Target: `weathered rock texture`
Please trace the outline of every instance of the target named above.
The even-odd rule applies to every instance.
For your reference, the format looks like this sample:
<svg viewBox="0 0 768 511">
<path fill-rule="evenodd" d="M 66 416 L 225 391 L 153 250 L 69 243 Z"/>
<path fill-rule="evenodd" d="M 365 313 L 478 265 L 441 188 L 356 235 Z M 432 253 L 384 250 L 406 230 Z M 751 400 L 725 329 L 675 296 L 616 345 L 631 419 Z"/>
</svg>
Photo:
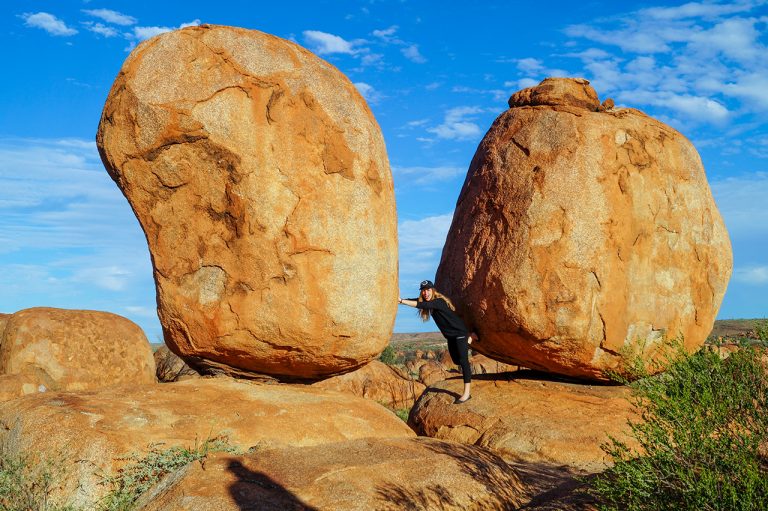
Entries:
<svg viewBox="0 0 768 511">
<path fill-rule="evenodd" d="M 172 476 L 175 481 L 141 510 L 146 511 L 194 510 L 237 511 L 242 509 L 357 511 L 380 510 L 464 510 L 517 509 L 527 500 L 525 492 L 513 468 L 500 457 L 484 449 L 424 438 L 400 439 L 363 439 L 322 446 L 264 450 L 245 456 L 218 454 L 207 459 L 204 465 L 193 463 Z"/>
<path fill-rule="evenodd" d="M 126 60 L 107 99 L 96 140 L 105 166 L 131 204 L 146 234 L 154 268 L 159 314 L 167 344 L 179 355 L 212 360 L 229 366 L 288 379 L 315 379 L 352 370 L 375 358 L 389 342 L 397 305 L 397 236 L 393 186 L 383 138 L 374 117 L 353 84 L 334 67 L 295 44 L 260 32 L 223 26 L 199 26 L 166 33 L 140 44 Z"/>
<path fill-rule="evenodd" d="M 151 348 L 141 328 L 126 318 L 108 312 L 46 308 L 32 308 L 17 312 L 7 318 L 0 345 L 0 374 L 11 375 L 26 375 L 51 390 L 76 390 L 91 389 L 122 383 L 142 384 L 155 382 L 155 367 Z"/>
<path fill-rule="evenodd" d="M 593 386 L 535 379 L 528 370 L 486 378 L 478 378 L 472 381 L 472 400 L 460 405 L 452 404 L 461 393 L 463 384 L 460 378 L 437 382 L 424 392 L 411 411 L 409 423 L 418 434 L 446 440 L 486 447 L 512 461 L 522 461 L 551 467 L 560 466 L 582 472 L 595 472 L 604 469 L 609 459 L 599 446 L 611 435 L 630 443 L 627 419 L 637 419 L 629 400 L 629 391 L 626 387 L 610 386 Z"/>
<path fill-rule="evenodd" d="M 363 367 L 353 372 L 327 379 L 314 384 L 313 387 L 343 392 L 373 400 L 392 409 L 411 408 L 416 400 L 425 389 L 425 385 L 408 377 L 404 372 L 378 361 L 373 361 Z"/>
<path fill-rule="evenodd" d="M 711 329 L 733 267 L 729 238 L 712 197 L 699 156 L 690 142 L 682 134 L 634 109 L 600 110 L 598 97 L 584 79 L 547 79 L 536 87 L 516 93 L 510 100 L 511 108 L 498 117 L 476 151 L 457 204 L 436 280 L 438 287 L 462 306 L 464 316 L 481 337 L 471 348 L 500 361 L 588 379 L 605 379 L 605 370 L 622 370 L 626 356 L 655 357 L 662 338 L 682 336 L 689 351 L 701 346 Z"/>
<path fill-rule="evenodd" d="M 11 453 L 32 452 L 42 457 L 67 460 L 67 479 L 63 484 L 65 493 L 74 496 L 73 503 L 87 509 L 107 490 L 98 474 L 108 475 L 124 464 L 126 454 L 147 452 L 150 445 L 194 447 L 211 437 L 227 436 L 231 444 L 245 450 L 254 445 L 275 447 L 317 445 L 367 437 L 413 437 L 414 433 L 399 418 L 376 403 L 344 394 L 302 386 L 270 385 L 238 381 L 228 378 L 200 378 L 181 382 L 138 386 L 113 387 L 99 391 L 73 393 L 50 392 L 0 404 L 0 431 L 8 435 L 7 445 Z M 58 453 L 64 447 L 67 453 Z"/>
<path fill-rule="evenodd" d="M 195 378 L 200 376 L 196 371 L 191 368 L 179 357 L 174 353 L 165 345 L 163 345 L 155 351 L 153 355 L 155 360 L 157 381 L 162 382 L 170 382 L 179 381 L 185 379 Z"/>
</svg>

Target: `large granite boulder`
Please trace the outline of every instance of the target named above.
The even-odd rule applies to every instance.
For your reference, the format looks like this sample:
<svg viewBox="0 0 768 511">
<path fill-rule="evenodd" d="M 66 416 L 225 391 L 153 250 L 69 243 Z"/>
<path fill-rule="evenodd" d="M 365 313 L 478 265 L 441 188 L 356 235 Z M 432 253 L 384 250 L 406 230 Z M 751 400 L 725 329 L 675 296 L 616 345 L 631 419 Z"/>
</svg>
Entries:
<svg viewBox="0 0 768 511">
<path fill-rule="evenodd" d="M 452 297 L 481 338 L 471 348 L 499 361 L 587 379 L 607 379 L 606 370 L 624 371 L 627 359 L 638 357 L 646 361 L 659 355 L 662 342 L 682 335 L 687 350 L 698 348 L 709 335 L 732 271 L 732 255 L 728 235 L 711 194 L 699 155 L 691 143 L 679 132 L 632 108 L 604 110 L 586 79 L 546 79 L 537 87 L 519 92 L 510 98 L 510 108 L 497 118 L 476 151 L 460 194 L 436 279 L 439 290 Z"/>
<path fill-rule="evenodd" d="M 267 511 L 310 510 L 320 511 L 415 510 L 516 510 L 529 499 L 513 467 L 498 456 L 484 449 L 425 438 L 357 439 L 323 446 L 261 450 L 245 456 L 219 454 L 209 457 L 204 464 L 192 463 L 169 477 L 168 484 L 147 494 L 139 508 L 143 511 L 180 511 L 185 510 L 234 511 L 256 509 Z"/>
<path fill-rule="evenodd" d="M 168 347 L 189 361 L 211 360 L 219 364 L 285 379 L 316 379 L 353 370 L 376 357 L 389 342 L 397 306 L 397 235 L 393 184 L 382 134 L 367 104 L 351 82 L 334 67 L 294 43 L 260 32 L 230 27 L 202 25 L 163 34 L 142 43 L 127 58 L 106 101 L 96 140 L 105 166 L 130 203 L 146 235 L 154 269 L 160 320 Z"/>
<path fill-rule="evenodd" d="M 153 444 L 162 448 L 199 446 L 208 438 L 226 436 L 232 445 L 244 451 L 253 446 L 266 447 L 311 446 L 362 438 L 409 438 L 415 435 L 402 420 L 376 403 L 344 394 L 304 386 L 272 385 L 239 381 L 224 377 L 197 379 L 165 384 L 118 386 L 98 391 L 69 392 L 49 392 L 0 403 L 0 433 L 7 436 L 5 446 L 10 454 L 31 453 L 42 459 L 63 460 L 66 478 L 62 483 L 62 492 L 75 505 L 89 510 L 108 489 L 103 483 L 103 476 L 114 475 L 116 470 L 127 462 L 126 455 L 146 453 Z"/>
<path fill-rule="evenodd" d="M 140 327 L 126 318 L 106 312 L 82 310 L 71 310 L 40 307 L 22 310 L 6 318 L 0 342 L 0 375 L 25 375 L 31 380 L 25 384 L 36 388 L 42 384 L 49 390 L 74 390 L 93 389 L 116 384 L 142 384 L 155 382 L 155 367 L 151 347 Z"/>
<path fill-rule="evenodd" d="M 324 380 L 312 385 L 314 387 L 343 392 L 373 400 L 391 409 L 410 409 L 416 400 L 425 389 L 425 384 L 410 378 L 404 371 L 375 360 L 356 371 Z"/>
<path fill-rule="evenodd" d="M 513 462 L 522 462 L 531 467 L 551 468 L 562 467 L 575 473 L 587 473 L 602 471 L 611 460 L 600 447 L 611 436 L 630 442 L 628 420 L 638 420 L 630 400 L 631 396 L 629 388 L 617 386 L 585 385 L 562 381 L 542 379 L 530 371 L 476 378 L 472 383 L 472 399 L 457 406 L 453 400 L 461 394 L 463 384 L 460 378 L 447 380 L 433 384 L 424 392 L 411 411 L 409 423 L 419 435 L 485 447 Z"/>
</svg>

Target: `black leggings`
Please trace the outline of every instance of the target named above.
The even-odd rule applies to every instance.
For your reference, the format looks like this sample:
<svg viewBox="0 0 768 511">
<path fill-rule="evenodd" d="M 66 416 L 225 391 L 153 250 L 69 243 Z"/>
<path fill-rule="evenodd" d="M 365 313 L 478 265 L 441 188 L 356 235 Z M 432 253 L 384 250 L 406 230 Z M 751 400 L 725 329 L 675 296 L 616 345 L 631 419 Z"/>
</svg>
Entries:
<svg viewBox="0 0 768 511">
<path fill-rule="evenodd" d="M 462 368 L 463 379 L 464 383 L 471 383 L 471 369 L 469 361 L 468 348 L 469 350 L 468 340 L 468 336 L 461 336 L 459 337 L 448 337 L 447 340 L 449 353 L 454 364 L 458 365 Z"/>
</svg>

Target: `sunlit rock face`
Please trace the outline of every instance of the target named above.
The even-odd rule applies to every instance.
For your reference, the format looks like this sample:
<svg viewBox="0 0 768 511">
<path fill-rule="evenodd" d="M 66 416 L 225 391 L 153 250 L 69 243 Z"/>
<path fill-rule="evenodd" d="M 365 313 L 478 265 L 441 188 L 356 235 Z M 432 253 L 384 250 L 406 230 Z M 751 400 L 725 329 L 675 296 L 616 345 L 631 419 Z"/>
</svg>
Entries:
<svg viewBox="0 0 768 511">
<path fill-rule="evenodd" d="M 111 313 L 99 311 L 36 307 L 19 311 L 0 320 L 0 393 L 6 399 L 48 390 L 66 390 L 77 391 L 105 387 L 117 384 L 143 384 L 155 382 L 155 366 L 151 346 L 140 327 L 126 318 Z"/>
<path fill-rule="evenodd" d="M 602 107 L 597 95 L 585 79 L 546 79 L 539 85 L 512 95 L 509 109 L 497 118 L 476 151 L 460 195 L 436 279 L 437 286 L 461 305 L 462 314 L 481 336 L 472 348 L 492 358 L 529 367 L 587 379 L 605 379 L 607 370 L 622 371 L 628 358 L 637 356 L 646 361 L 658 356 L 661 340 L 682 336 L 688 351 L 699 347 L 710 332 L 732 271 L 732 253 L 727 232 L 711 194 L 699 155 L 691 143 L 677 131 L 635 109 Z"/>
<path fill-rule="evenodd" d="M 159 314 L 168 346 L 191 363 L 263 374 L 285 379 L 315 379 L 352 370 L 375 358 L 389 341 L 397 305 L 397 243 L 395 201 L 391 175 L 382 134 L 366 103 L 349 80 L 335 68 L 298 45 L 261 32 L 222 26 L 199 26 L 163 34 L 139 45 L 126 60 L 107 99 L 96 139 L 104 164 L 130 203 L 145 232 L 153 262 Z"/>
</svg>

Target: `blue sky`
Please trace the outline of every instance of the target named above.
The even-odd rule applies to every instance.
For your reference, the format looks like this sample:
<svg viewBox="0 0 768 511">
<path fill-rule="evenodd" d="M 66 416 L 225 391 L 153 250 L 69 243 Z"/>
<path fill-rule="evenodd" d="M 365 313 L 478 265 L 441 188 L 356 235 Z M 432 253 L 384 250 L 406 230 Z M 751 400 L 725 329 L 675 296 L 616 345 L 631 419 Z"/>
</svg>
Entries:
<svg viewBox="0 0 768 511">
<path fill-rule="evenodd" d="M 177 27 L 201 23 L 232 25 L 264 31 L 299 43 L 339 67 L 366 97 L 383 131 L 394 176 L 400 240 L 400 281 L 403 296 L 413 296 L 420 279 L 433 278 L 458 194 L 475 148 L 495 118 L 505 110 L 509 94 L 551 75 L 589 78 L 602 99 L 612 96 L 618 105 L 636 107 L 682 131 L 699 150 L 716 200 L 728 228 L 734 250 L 734 273 L 718 318 L 768 317 L 768 121 L 768 3 L 764 1 L 722 2 L 443 2 L 323 2 L 169 1 L 163 2 L 10 0 L 0 6 L 0 50 L 4 69 L 0 90 L 0 313 L 41 306 L 106 310 L 126 316 L 142 326 L 152 342 L 161 339 L 148 251 L 144 236 L 127 203 L 102 166 L 93 141 L 101 111 L 111 85 L 129 51 L 143 39 Z M 422 324 L 410 309 L 401 308 L 394 331 L 434 330 L 433 324 Z"/>
</svg>

